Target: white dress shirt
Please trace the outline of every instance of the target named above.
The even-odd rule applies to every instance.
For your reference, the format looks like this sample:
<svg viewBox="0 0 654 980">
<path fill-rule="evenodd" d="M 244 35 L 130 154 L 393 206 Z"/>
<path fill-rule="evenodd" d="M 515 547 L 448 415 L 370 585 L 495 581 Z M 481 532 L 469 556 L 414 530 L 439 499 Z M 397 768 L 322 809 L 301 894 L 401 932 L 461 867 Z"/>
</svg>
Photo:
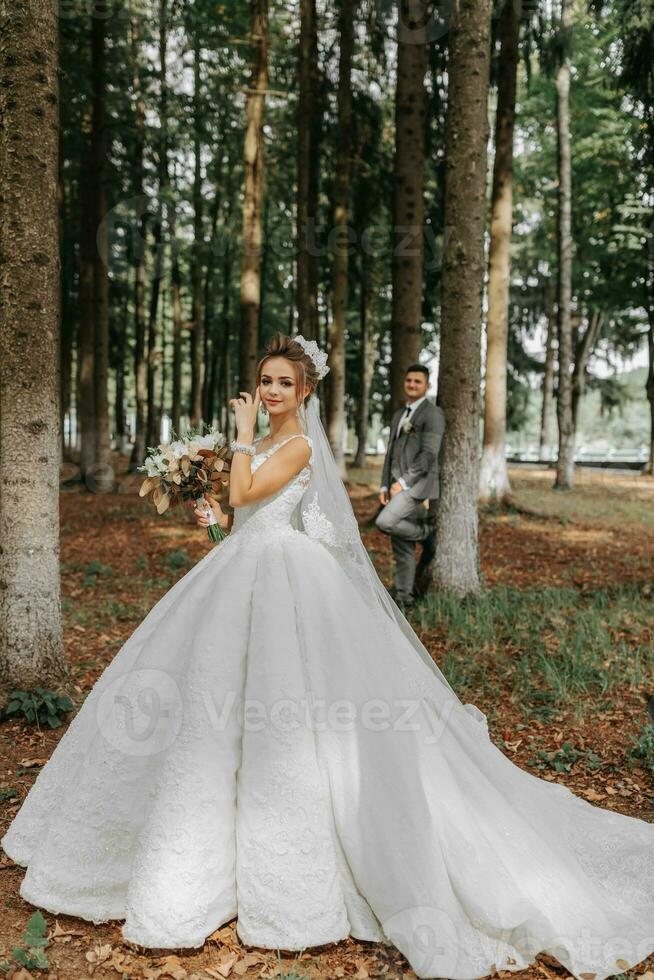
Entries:
<svg viewBox="0 0 654 980">
<path fill-rule="evenodd" d="M 416 408 L 424 401 L 427 395 L 425 395 L 410 403 L 405 403 L 405 410 L 398 423 L 398 425 L 392 437 L 394 439 L 398 437 L 404 424 L 412 418 Z M 404 479 L 401 476 L 398 481 L 404 490 L 409 489 Z M 380 487 L 381 492 L 388 490 L 388 487 Z M 407 407 L 410 411 L 407 416 L 406 412 Z"/>
</svg>

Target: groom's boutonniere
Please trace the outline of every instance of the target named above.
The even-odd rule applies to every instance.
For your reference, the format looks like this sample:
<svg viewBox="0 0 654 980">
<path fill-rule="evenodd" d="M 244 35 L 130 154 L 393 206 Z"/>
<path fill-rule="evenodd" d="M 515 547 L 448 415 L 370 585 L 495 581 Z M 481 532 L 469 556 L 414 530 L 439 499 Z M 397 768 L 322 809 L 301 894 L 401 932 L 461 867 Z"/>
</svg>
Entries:
<svg viewBox="0 0 654 980">
<path fill-rule="evenodd" d="M 408 435 L 409 435 L 416 430 L 412 423 L 408 418 L 406 421 L 402 423 L 402 430 Z"/>
</svg>

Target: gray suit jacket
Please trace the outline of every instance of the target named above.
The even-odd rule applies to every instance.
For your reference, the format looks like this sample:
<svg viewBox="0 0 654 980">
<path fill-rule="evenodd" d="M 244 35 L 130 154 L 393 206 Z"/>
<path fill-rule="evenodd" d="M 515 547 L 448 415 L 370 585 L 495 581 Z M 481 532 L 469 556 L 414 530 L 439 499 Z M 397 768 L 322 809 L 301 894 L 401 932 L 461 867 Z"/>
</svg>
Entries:
<svg viewBox="0 0 654 980">
<path fill-rule="evenodd" d="M 397 410 L 392 419 L 388 446 L 383 466 L 381 485 L 388 487 L 401 477 L 405 480 L 411 496 L 418 499 L 437 498 L 440 492 L 439 479 L 439 453 L 445 426 L 445 416 L 440 408 L 426 398 L 411 416 L 412 430 L 408 433 L 402 432 L 394 439 L 398 423 L 405 410 L 404 406 Z"/>
</svg>

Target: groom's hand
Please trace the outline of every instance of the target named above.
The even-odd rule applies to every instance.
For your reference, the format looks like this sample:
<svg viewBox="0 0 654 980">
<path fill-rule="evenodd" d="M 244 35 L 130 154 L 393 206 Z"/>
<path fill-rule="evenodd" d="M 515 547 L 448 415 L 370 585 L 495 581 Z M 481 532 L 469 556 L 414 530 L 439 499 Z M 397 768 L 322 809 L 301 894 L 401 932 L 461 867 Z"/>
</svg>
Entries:
<svg viewBox="0 0 654 980">
<path fill-rule="evenodd" d="M 404 489 L 401 484 L 397 480 L 390 486 L 390 493 L 391 497 L 400 492 Z"/>
<path fill-rule="evenodd" d="M 379 494 L 379 502 L 384 506 L 388 505 L 389 499 L 388 493 L 386 490 L 382 490 Z"/>
</svg>

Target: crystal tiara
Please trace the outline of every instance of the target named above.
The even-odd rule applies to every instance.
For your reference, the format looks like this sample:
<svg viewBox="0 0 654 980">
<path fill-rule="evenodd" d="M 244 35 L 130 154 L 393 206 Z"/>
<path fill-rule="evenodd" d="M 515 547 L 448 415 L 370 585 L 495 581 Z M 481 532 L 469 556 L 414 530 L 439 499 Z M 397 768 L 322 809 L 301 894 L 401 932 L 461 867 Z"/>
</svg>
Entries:
<svg viewBox="0 0 654 980">
<path fill-rule="evenodd" d="M 321 379 L 328 373 L 330 369 L 327 365 L 327 353 L 319 348 L 315 340 L 308 340 L 299 334 L 291 338 L 302 347 L 313 362 L 316 368 L 319 379 Z"/>
</svg>

